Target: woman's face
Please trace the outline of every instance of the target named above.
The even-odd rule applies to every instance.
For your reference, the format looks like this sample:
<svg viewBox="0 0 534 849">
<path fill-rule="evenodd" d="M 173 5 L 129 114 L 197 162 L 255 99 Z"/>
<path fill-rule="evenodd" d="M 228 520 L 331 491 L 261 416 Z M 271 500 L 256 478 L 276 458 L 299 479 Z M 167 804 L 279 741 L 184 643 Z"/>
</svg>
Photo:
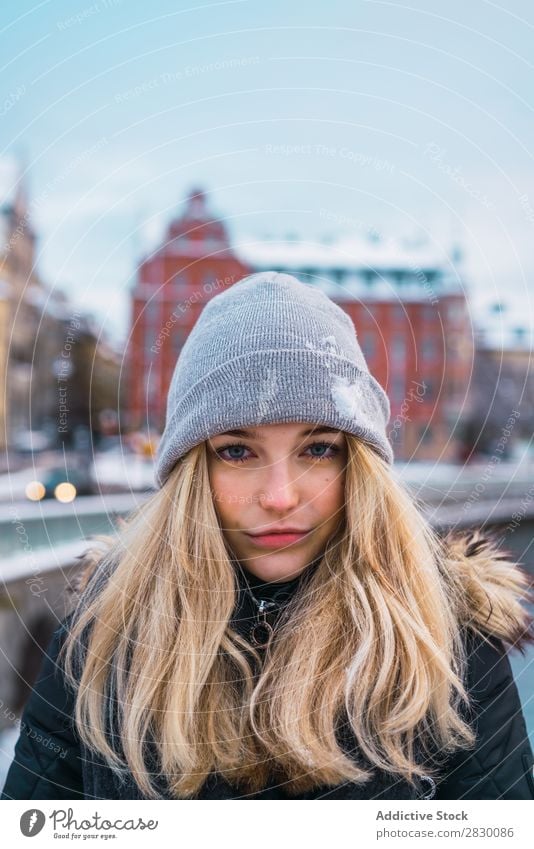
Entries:
<svg viewBox="0 0 534 849">
<path fill-rule="evenodd" d="M 207 443 L 209 477 L 216 511 L 226 540 L 235 557 L 254 575 L 264 581 L 284 581 L 297 577 L 312 561 L 322 554 L 329 539 L 336 530 L 344 516 L 344 490 L 347 449 L 344 432 L 313 424 L 280 423 L 229 431 L 212 437 Z M 282 528 L 306 532 L 298 536 L 284 536 L 279 533 Z"/>
</svg>

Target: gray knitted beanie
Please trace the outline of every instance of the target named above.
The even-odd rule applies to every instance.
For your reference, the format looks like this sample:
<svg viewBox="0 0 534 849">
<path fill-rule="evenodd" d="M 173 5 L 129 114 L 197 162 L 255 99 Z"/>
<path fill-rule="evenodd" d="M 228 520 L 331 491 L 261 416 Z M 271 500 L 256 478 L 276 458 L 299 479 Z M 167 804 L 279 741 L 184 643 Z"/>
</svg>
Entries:
<svg viewBox="0 0 534 849">
<path fill-rule="evenodd" d="M 189 449 L 215 435 L 234 428 L 286 422 L 323 424 L 353 434 L 370 444 L 387 463 L 393 464 L 393 452 L 386 433 L 390 412 L 389 400 L 379 383 L 371 376 L 357 339 L 354 325 L 349 316 L 322 291 L 289 275 L 273 272 L 259 272 L 244 278 L 207 302 L 180 353 L 168 392 L 166 424 L 156 455 L 156 478 L 161 487 L 177 462 Z"/>
</svg>

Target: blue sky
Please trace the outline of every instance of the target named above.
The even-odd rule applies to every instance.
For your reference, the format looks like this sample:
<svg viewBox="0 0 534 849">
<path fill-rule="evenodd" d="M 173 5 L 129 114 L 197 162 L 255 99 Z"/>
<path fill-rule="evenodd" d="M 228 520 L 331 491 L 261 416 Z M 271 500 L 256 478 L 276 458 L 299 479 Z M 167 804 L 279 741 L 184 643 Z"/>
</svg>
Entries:
<svg viewBox="0 0 534 849">
<path fill-rule="evenodd" d="M 190 186 L 205 185 L 213 210 L 225 218 L 235 241 L 297 233 L 310 240 L 338 231 L 319 214 L 324 207 L 376 229 L 387 237 L 424 235 L 440 250 L 448 250 L 456 237 L 467 252 L 463 272 L 476 315 L 490 302 L 504 298 L 515 321 L 532 326 L 534 199 L 533 149 L 534 10 L 528 2 L 434 1 L 335 0 L 322 4 L 250 0 L 208 3 L 46 0 L 42 2 L 19 1 L 3 8 L 0 24 L 2 80 L 0 154 L 21 157 L 39 241 L 38 267 L 47 284 L 67 290 L 74 301 L 97 314 L 105 330 L 121 340 L 128 330 L 128 291 L 137 260 L 180 207 Z"/>
</svg>

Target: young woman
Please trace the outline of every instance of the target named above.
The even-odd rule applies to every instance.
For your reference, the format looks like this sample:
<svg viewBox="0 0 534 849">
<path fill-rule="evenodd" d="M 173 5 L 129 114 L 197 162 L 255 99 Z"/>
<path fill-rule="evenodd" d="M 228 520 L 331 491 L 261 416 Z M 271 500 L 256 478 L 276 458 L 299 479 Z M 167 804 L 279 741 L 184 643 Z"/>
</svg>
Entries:
<svg viewBox="0 0 534 849">
<path fill-rule="evenodd" d="M 87 554 L 76 604 L 55 633 L 37 683 L 27 705 L 3 798 L 41 798 L 534 799 L 533 754 L 505 646 L 522 648 L 533 641 L 532 619 L 524 606 L 529 577 L 477 531 L 438 538 L 395 475 L 386 429 L 390 411 L 388 399 L 367 368 L 350 318 L 322 292 L 287 275 L 263 272 L 246 278 L 207 302 L 181 353 L 169 391 L 166 426 L 157 455 L 158 490 L 118 530 L 105 552 Z"/>
</svg>

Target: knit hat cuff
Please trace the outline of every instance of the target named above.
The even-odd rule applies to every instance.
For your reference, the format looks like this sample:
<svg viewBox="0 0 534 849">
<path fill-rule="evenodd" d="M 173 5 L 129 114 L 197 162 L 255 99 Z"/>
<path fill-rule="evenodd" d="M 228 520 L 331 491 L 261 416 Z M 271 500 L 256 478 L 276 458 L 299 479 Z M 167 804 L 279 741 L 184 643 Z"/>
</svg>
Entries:
<svg viewBox="0 0 534 849">
<path fill-rule="evenodd" d="M 196 445 L 219 433 L 238 427 L 251 427 L 274 423 L 311 422 L 337 428 L 352 434 L 372 445 L 387 463 L 392 464 L 394 460 L 392 447 L 387 438 L 386 427 L 390 414 L 389 398 L 371 373 L 362 371 L 351 361 L 341 356 L 308 349 L 252 350 L 227 361 L 206 374 L 179 399 L 169 396 L 166 427 L 157 451 L 156 476 L 161 487 L 180 457 Z"/>
</svg>

